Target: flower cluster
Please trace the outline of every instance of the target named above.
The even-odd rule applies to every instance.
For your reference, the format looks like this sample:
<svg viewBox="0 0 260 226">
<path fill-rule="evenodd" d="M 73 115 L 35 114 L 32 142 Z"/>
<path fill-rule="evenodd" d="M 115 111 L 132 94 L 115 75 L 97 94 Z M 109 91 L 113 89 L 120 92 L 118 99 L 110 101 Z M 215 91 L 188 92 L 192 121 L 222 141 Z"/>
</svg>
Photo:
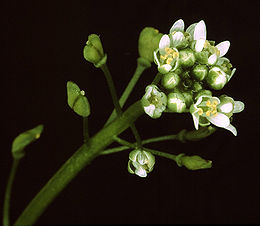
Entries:
<svg viewBox="0 0 260 226">
<path fill-rule="evenodd" d="M 162 77 L 160 83 L 147 86 L 145 94 L 142 99 L 144 110 L 151 118 L 159 118 L 163 111 L 176 113 L 191 112 L 196 130 L 201 126 L 207 126 L 211 124 L 228 130 L 237 135 L 236 128 L 230 124 L 233 113 L 241 112 L 244 108 L 243 102 L 239 101 L 234 101 L 233 98 L 223 95 L 216 97 L 212 95 L 212 91 L 217 90 L 221 90 L 230 80 L 236 69 L 232 67 L 229 59 L 223 56 L 228 52 L 230 45 L 230 41 L 223 41 L 216 45 L 214 41 L 206 40 L 206 26 L 204 21 L 202 20 L 189 26 L 185 31 L 184 26 L 184 21 L 181 19 L 174 23 L 169 32 L 169 34 L 165 34 L 161 37 L 158 48 L 154 52 L 154 63 L 158 66 L 158 70 Z"/>
</svg>

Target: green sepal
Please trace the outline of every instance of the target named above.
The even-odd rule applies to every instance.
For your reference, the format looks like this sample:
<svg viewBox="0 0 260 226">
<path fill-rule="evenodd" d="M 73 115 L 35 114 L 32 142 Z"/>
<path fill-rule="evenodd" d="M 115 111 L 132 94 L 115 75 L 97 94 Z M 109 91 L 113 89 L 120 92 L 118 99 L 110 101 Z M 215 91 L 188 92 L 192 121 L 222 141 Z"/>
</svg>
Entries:
<svg viewBox="0 0 260 226">
<path fill-rule="evenodd" d="M 84 91 L 80 91 L 80 89 L 77 85 L 77 84 L 71 81 L 68 81 L 67 84 L 67 95 L 68 99 L 67 100 L 70 107 L 74 112 L 83 117 L 88 117 L 90 114 L 90 106 L 88 100 L 84 94 Z"/>
<path fill-rule="evenodd" d="M 12 144 L 12 155 L 14 159 L 20 159 L 25 155 L 24 148 L 28 145 L 34 141 L 39 138 L 43 130 L 43 125 L 39 125 L 34 128 L 30 130 L 28 130 L 18 135 L 14 140 Z"/>
</svg>

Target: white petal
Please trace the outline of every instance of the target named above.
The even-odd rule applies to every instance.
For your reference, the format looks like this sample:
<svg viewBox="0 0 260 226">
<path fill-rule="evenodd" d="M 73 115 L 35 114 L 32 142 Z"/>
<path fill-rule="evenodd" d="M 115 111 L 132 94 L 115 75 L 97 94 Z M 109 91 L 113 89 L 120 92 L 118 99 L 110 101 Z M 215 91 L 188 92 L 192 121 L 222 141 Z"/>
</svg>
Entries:
<svg viewBox="0 0 260 226">
<path fill-rule="evenodd" d="M 145 113 L 149 115 L 150 117 L 154 117 L 153 116 L 155 110 L 155 106 L 151 104 L 149 106 L 145 107 L 144 108 Z"/>
<path fill-rule="evenodd" d="M 196 52 L 201 52 L 203 49 L 205 42 L 205 40 L 204 39 L 200 39 L 196 41 L 195 48 Z"/>
<path fill-rule="evenodd" d="M 245 106 L 243 102 L 239 101 L 235 101 L 234 106 L 233 114 L 234 113 L 238 113 L 242 111 L 243 111 Z"/>
<path fill-rule="evenodd" d="M 197 112 L 196 112 L 192 114 L 192 116 L 195 128 L 196 128 L 197 131 L 199 127 L 199 116 Z"/>
<path fill-rule="evenodd" d="M 228 76 L 228 81 L 231 79 L 234 74 L 236 70 L 236 68 L 233 68 L 233 69 L 230 75 L 226 75 Z"/>
<path fill-rule="evenodd" d="M 225 55 L 227 53 L 230 46 L 230 42 L 228 41 L 224 41 L 222 42 L 217 45 L 216 44 L 216 48 L 220 51 L 220 56 L 218 57 L 221 57 Z"/>
<path fill-rule="evenodd" d="M 198 24 L 196 23 L 192 24 L 186 29 L 187 34 L 188 32 L 193 39 L 194 34 L 195 26 Z"/>
<path fill-rule="evenodd" d="M 162 66 L 158 67 L 159 72 L 163 74 L 165 74 L 169 72 L 172 68 L 172 66 L 168 64 L 163 64 L 165 65 L 160 65 Z"/>
<path fill-rule="evenodd" d="M 217 55 L 216 54 L 212 54 L 208 59 L 208 63 L 211 65 L 215 64 L 217 60 Z"/>
<path fill-rule="evenodd" d="M 232 125 L 230 124 L 226 127 L 224 128 L 232 132 L 234 136 L 237 136 L 237 131 L 235 127 Z"/>
<path fill-rule="evenodd" d="M 170 30 L 170 34 L 175 31 L 184 31 L 184 21 L 181 19 L 180 19 L 174 23 Z"/>
<path fill-rule="evenodd" d="M 159 67 L 160 65 L 160 63 L 158 59 L 157 54 L 159 50 L 160 49 L 158 49 L 154 51 L 154 59 L 155 65 L 156 63 Z"/>
<path fill-rule="evenodd" d="M 194 40 L 197 40 L 202 39 L 206 40 L 206 26 L 204 21 L 202 19 L 195 27 L 194 31 L 194 35 L 193 36 Z"/>
<path fill-rule="evenodd" d="M 207 119 L 213 124 L 219 127 L 225 128 L 226 127 L 230 124 L 230 120 L 229 120 L 228 116 L 225 116 L 227 115 L 220 113 L 218 113 L 214 116 L 210 116 L 208 117 L 207 115 Z"/>
<path fill-rule="evenodd" d="M 164 54 L 165 52 L 164 50 L 165 48 L 170 46 L 170 39 L 168 35 L 163 35 L 161 39 L 160 38 L 159 46 L 159 50 L 161 54 Z"/>
<path fill-rule="evenodd" d="M 176 33 L 172 35 L 172 38 L 173 46 L 177 46 L 183 39 L 184 38 L 184 34 L 181 32 L 176 32 Z"/>
<path fill-rule="evenodd" d="M 147 172 L 141 167 L 140 167 L 135 170 L 135 174 L 141 177 L 146 177 L 147 176 Z"/>
<path fill-rule="evenodd" d="M 229 103 L 226 103 L 220 106 L 220 108 L 219 108 L 222 113 L 227 113 L 227 114 L 231 112 L 232 112 L 233 108 L 233 104 L 231 102 L 227 102 Z"/>
</svg>

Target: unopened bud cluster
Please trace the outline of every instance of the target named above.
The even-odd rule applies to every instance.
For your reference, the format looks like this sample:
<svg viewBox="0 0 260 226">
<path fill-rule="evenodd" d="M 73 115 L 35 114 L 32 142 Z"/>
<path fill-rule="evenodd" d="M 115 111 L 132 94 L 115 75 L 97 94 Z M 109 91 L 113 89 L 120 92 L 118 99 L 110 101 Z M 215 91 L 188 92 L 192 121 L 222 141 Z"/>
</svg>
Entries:
<svg viewBox="0 0 260 226">
<path fill-rule="evenodd" d="M 191 112 L 194 122 L 195 128 L 198 129 L 198 125 L 203 126 L 207 126 L 211 123 L 215 125 L 229 130 L 236 136 L 236 130 L 230 123 L 230 119 L 233 113 L 239 112 L 244 109 L 244 104 L 239 101 L 235 101 L 230 97 L 222 97 L 217 98 L 212 96 L 212 91 L 217 90 L 221 90 L 229 81 L 235 72 L 236 68 L 233 68 L 228 58 L 224 57 L 230 46 L 230 41 L 223 41 L 216 45 L 214 41 L 210 41 L 206 39 L 206 26 L 203 20 L 190 26 L 184 31 L 184 23 L 182 18 L 173 24 L 168 34 L 162 35 L 157 48 L 154 52 L 154 61 L 158 67 L 158 71 L 162 74 L 162 79 L 158 85 L 151 85 L 146 89 L 146 93 L 142 99 L 144 110 L 147 114 L 153 118 L 159 118 L 163 111 L 179 113 L 187 112 Z M 151 90 L 157 90 L 150 98 Z M 223 107 L 230 112 L 222 112 Z"/>
</svg>

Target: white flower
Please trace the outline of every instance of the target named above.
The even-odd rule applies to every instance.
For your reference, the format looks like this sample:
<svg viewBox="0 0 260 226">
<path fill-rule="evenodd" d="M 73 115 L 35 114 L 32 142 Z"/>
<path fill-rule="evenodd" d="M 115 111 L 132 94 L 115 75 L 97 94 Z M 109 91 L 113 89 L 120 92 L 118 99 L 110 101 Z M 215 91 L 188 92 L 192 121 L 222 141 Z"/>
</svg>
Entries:
<svg viewBox="0 0 260 226">
<path fill-rule="evenodd" d="M 150 85 L 146 87 L 145 94 L 142 98 L 141 101 L 143 107 L 146 114 L 153 118 L 159 118 L 164 110 L 166 109 L 167 102 L 167 98 L 165 94 L 164 93 L 159 91 L 158 87 L 154 85 Z"/>
<path fill-rule="evenodd" d="M 207 126 L 211 123 L 218 127 L 220 127 L 228 130 L 232 132 L 235 136 L 237 135 L 237 131 L 235 127 L 234 126 L 230 124 L 230 117 L 231 117 L 233 113 L 238 113 L 244 110 L 244 103 L 240 101 L 235 101 L 230 97 L 223 95 L 219 98 L 206 95 L 201 95 L 197 100 L 195 104 L 194 104 L 190 107 L 190 111 L 192 115 L 195 127 L 197 129 L 201 126 Z"/>
<path fill-rule="evenodd" d="M 227 53 L 230 46 L 230 42 L 228 41 L 224 41 L 215 46 L 211 45 L 211 43 L 210 42 L 206 40 L 206 27 L 205 23 L 202 19 L 199 23 L 191 25 L 188 29 L 190 33 L 195 41 L 195 51 L 198 53 L 204 51 L 208 52 L 208 57 L 207 62 L 210 66 L 216 63 L 218 58 L 223 56 Z"/>
<path fill-rule="evenodd" d="M 158 66 L 158 71 L 162 73 L 163 74 L 165 74 L 171 71 L 174 71 L 178 66 L 179 54 L 178 50 L 171 45 L 171 43 L 170 39 L 168 35 L 163 35 L 159 43 L 159 48 L 155 51 L 154 52 L 154 60 L 155 62 Z"/>
<path fill-rule="evenodd" d="M 137 149 L 129 153 L 128 169 L 129 173 L 138 175 L 138 176 L 142 177 L 146 177 L 148 173 L 152 171 L 155 163 L 155 157 L 149 152 Z"/>
</svg>

